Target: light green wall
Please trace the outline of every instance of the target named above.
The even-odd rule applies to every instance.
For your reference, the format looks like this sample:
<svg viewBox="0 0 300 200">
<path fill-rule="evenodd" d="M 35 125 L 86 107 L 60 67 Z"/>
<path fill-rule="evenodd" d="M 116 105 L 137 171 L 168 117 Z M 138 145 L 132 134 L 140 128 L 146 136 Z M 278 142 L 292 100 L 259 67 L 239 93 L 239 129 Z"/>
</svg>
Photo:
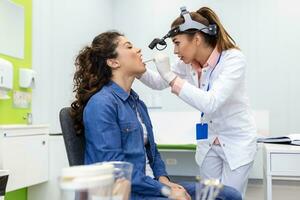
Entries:
<svg viewBox="0 0 300 200">
<path fill-rule="evenodd" d="M 14 77 L 13 90 L 23 91 L 30 92 L 30 90 L 24 89 L 19 88 L 18 84 L 19 78 L 18 70 L 20 67 L 25 68 L 31 68 L 32 64 L 32 0 L 13 0 L 13 2 L 17 3 L 24 6 L 25 16 L 25 30 L 24 59 L 19 59 L 4 55 L 0 54 L 0 57 L 8 60 L 13 63 L 14 69 Z M 13 107 L 13 103 L 12 98 L 8 100 L 0 100 L 0 124 L 26 124 L 26 119 L 22 118 L 29 112 L 31 112 L 31 109 L 18 109 Z M 27 200 L 27 188 L 7 193 L 4 200 Z M 9 92 L 9 96 L 12 97 L 12 92 L 13 91 Z"/>
<path fill-rule="evenodd" d="M 22 89 L 18 87 L 19 75 L 18 71 L 20 67 L 25 68 L 31 68 L 32 64 L 32 0 L 13 0 L 13 2 L 17 3 L 24 6 L 25 14 L 25 30 L 24 59 L 20 59 L 0 54 L 0 57 L 5 59 L 13 63 L 14 69 L 14 75 L 13 90 L 24 91 L 31 91 L 27 89 Z M 22 124 L 26 123 L 26 119 L 22 118 L 29 112 L 31 112 L 31 109 L 17 109 L 13 107 L 13 103 L 12 98 L 8 100 L 0 100 L 0 124 Z M 8 96 L 12 97 L 12 91 L 10 91 Z"/>
<path fill-rule="evenodd" d="M 7 193 L 5 197 L 5 200 L 27 200 L 27 188 L 25 188 L 11 192 Z"/>
</svg>

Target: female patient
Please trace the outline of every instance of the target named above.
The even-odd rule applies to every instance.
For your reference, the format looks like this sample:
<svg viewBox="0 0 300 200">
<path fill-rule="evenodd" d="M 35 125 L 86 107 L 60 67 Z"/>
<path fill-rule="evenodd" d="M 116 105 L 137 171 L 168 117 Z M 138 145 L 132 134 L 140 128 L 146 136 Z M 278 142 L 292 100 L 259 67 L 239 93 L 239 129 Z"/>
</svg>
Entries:
<svg viewBox="0 0 300 200">
<path fill-rule="evenodd" d="M 181 185 L 170 182 L 163 162 L 155 144 L 153 135 L 151 122 L 145 104 L 140 100 L 138 95 L 131 89 L 133 82 L 136 78 L 145 72 L 145 65 L 142 61 L 142 57 L 141 50 L 135 47 L 121 34 L 117 32 L 106 32 L 95 37 L 91 45 L 82 49 L 76 59 L 76 71 L 74 77 L 76 99 L 72 104 L 72 113 L 75 123 L 76 129 L 78 134 L 84 134 L 86 140 L 85 157 L 85 164 L 90 164 L 105 161 L 125 161 L 133 163 L 132 188 L 131 199 L 168 199 L 161 194 L 162 186 L 167 185 L 171 190 L 171 195 L 180 194 L 176 199 L 194 199 L 195 193 L 195 188 L 193 184 L 187 184 Z M 219 198 L 226 199 L 240 199 L 239 193 L 230 188 L 226 187 L 221 193 Z"/>
</svg>

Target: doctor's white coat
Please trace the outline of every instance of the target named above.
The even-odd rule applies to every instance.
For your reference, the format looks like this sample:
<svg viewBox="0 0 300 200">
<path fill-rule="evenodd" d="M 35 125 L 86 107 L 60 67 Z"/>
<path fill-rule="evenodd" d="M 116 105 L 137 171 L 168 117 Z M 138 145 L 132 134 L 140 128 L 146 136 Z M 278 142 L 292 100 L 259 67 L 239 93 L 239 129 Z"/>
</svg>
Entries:
<svg viewBox="0 0 300 200">
<path fill-rule="evenodd" d="M 179 77 L 186 80 L 178 96 L 185 102 L 200 111 L 204 113 L 204 122 L 208 123 L 208 140 L 197 140 L 196 161 L 200 167 L 205 156 L 211 147 L 214 140 L 218 137 L 225 154 L 231 170 L 233 170 L 254 160 L 256 149 L 256 125 L 252 113 L 250 109 L 248 97 L 246 93 L 245 81 L 246 63 L 244 55 L 238 49 L 231 49 L 222 52 L 221 57 L 212 74 L 211 73 L 212 68 L 203 68 L 201 74 L 200 83 L 198 80 L 198 75 L 191 65 L 186 64 L 181 61 L 172 66 L 172 71 L 176 73 Z M 140 79 L 146 85 L 157 90 L 161 90 L 168 87 L 168 84 L 161 78 L 159 74 L 148 69 Z M 208 83 L 211 88 L 207 91 Z"/>
</svg>

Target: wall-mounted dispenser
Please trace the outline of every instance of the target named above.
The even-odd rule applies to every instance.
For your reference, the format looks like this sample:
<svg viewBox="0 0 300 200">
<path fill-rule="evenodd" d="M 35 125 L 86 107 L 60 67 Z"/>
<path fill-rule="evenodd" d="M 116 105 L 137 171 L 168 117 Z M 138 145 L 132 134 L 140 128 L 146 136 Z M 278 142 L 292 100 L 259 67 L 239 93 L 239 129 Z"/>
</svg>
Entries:
<svg viewBox="0 0 300 200">
<path fill-rule="evenodd" d="M 12 63 L 4 59 L 0 58 L 0 99 L 7 99 L 11 98 L 7 95 L 7 92 L 13 88 L 13 67 Z"/>
<path fill-rule="evenodd" d="M 22 88 L 34 88 L 35 84 L 36 76 L 36 72 L 34 70 L 30 69 L 20 68 L 19 71 L 19 86 Z"/>
</svg>

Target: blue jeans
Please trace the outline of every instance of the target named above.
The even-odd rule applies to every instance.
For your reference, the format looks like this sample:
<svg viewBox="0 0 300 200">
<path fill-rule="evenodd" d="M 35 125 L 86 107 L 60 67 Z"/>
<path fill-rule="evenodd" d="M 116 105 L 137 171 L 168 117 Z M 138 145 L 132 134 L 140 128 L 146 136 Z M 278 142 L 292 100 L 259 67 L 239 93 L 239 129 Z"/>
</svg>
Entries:
<svg viewBox="0 0 300 200">
<path fill-rule="evenodd" d="M 242 200 L 241 194 L 235 189 L 231 187 L 225 185 L 218 195 L 216 199 L 217 200 Z M 168 200 L 168 198 L 167 197 L 159 196 L 144 196 L 139 194 L 131 193 L 131 200 Z M 195 200 L 196 198 L 196 187 L 194 183 L 188 183 L 182 182 L 184 183 L 178 183 L 183 186 L 189 194 L 191 196 L 192 200 Z"/>
</svg>

